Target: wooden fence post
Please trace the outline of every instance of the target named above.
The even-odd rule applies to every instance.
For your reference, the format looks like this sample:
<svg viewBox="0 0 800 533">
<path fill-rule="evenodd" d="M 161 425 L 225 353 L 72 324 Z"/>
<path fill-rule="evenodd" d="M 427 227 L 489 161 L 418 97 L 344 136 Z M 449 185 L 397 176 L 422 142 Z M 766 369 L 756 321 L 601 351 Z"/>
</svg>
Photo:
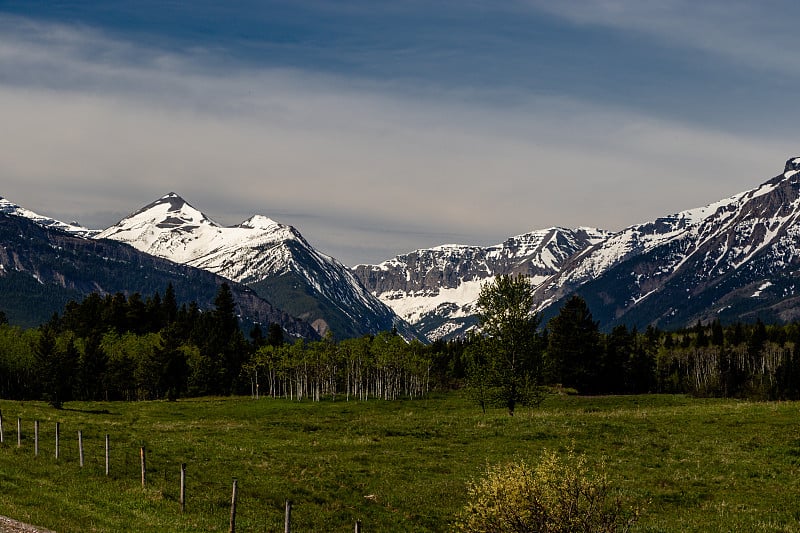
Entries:
<svg viewBox="0 0 800 533">
<path fill-rule="evenodd" d="M 17 422 L 17 447 L 19 448 L 21 447 L 22 435 L 22 424 L 21 419 L 22 418 L 18 417 Z"/>
<path fill-rule="evenodd" d="M 285 518 L 284 533 L 290 533 L 291 525 L 291 516 L 292 504 L 291 500 L 286 500 L 285 507 Z"/>
<path fill-rule="evenodd" d="M 4 434 L 3 421 L 2 410 L 0 410 L 0 443 L 1 445 L 4 441 Z"/>
<path fill-rule="evenodd" d="M 140 449 L 141 476 L 141 480 L 142 488 L 145 488 L 146 484 L 146 453 L 145 448 L 143 445 Z"/>
<path fill-rule="evenodd" d="M 82 469 L 84 466 L 84 451 L 83 446 L 82 431 L 78 429 L 78 436 L 79 458 L 79 464 Z"/>
<path fill-rule="evenodd" d="M 181 512 L 184 513 L 186 512 L 186 463 L 181 463 Z"/>
<path fill-rule="evenodd" d="M 59 458 L 59 446 L 60 422 L 56 422 L 55 431 L 55 459 L 58 460 Z"/>
<path fill-rule="evenodd" d="M 39 450 L 39 421 L 35 419 L 34 424 L 34 446 L 35 456 L 38 456 Z"/>
<path fill-rule="evenodd" d="M 236 507 L 238 491 L 238 480 L 235 478 L 233 478 L 232 496 L 231 501 L 230 522 L 229 533 L 235 533 Z"/>
<path fill-rule="evenodd" d="M 180 473 L 180 497 L 181 513 L 185 512 L 186 498 L 186 463 L 182 463 Z"/>
<path fill-rule="evenodd" d="M 355 523 L 355 533 L 361 533 L 361 521 L 359 520 L 358 519 Z"/>
<path fill-rule="evenodd" d="M 109 434 L 105 434 L 105 475 L 108 476 L 110 468 L 110 445 Z"/>
</svg>

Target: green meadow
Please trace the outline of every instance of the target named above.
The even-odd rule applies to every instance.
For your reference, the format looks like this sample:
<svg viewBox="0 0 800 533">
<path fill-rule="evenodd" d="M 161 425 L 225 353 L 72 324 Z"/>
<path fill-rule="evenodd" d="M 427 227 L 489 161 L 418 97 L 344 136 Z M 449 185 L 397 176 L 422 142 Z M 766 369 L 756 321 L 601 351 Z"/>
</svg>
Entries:
<svg viewBox="0 0 800 533">
<path fill-rule="evenodd" d="M 0 447 L 0 514 L 61 532 L 108 531 L 228 531 L 232 481 L 238 479 L 237 531 L 283 531 L 284 502 L 292 500 L 292 532 L 352 531 L 356 520 L 362 521 L 362 531 L 448 531 L 457 512 L 466 503 L 466 483 L 481 476 L 487 465 L 519 459 L 534 463 L 545 449 L 583 453 L 594 466 L 603 462 L 612 484 L 627 503 L 642 510 L 635 531 L 658 532 L 800 531 L 800 403 L 760 403 L 663 395 L 549 398 L 537 409 L 519 409 L 513 418 L 500 409 L 484 413 L 465 398 L 452 392 L 420 400 L 292 402 L 288 400 L 237 398 L 201 398 L 171 402 L 67 403 L 64 410 L 55 410 L 44 403 L 1 401 L 5 441 Z M 187 464 L 187 508 L 182 514 L 179 502 L 180 463 Z M 139 450 L 144 445 L 147 453 L 147 485 L 141 488 Z M 104 434 L 111 436 L 110 475 L 104 473 Z M 77 431 L 83 431 L 85 466 L 79 467 Z M 34 455 L 34 420 L 40 420 L 39 455 Z M 55 422 L 60 422 L 60 458 L 55 458 Z M 22 418 L 23 444 L 17 447 L 17 417 Z"/>
</svg>

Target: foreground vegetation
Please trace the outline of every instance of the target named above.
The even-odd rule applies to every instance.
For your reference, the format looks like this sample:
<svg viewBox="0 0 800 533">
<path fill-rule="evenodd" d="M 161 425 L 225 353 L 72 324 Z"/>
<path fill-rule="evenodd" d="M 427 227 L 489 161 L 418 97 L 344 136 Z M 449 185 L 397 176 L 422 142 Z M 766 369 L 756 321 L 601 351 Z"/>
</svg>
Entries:
<svg viewBox="0 0 800 533">
<path fill-rule="evenodd" d="M 536 409 L 519 408 L 513 418 L 500 408 L 483 414 L 464 396 L 453 393 L 415 400 L 381 401 L 292 401 L 283 399 L 205 398 L 167 402 L 66 403 L 59 411 L 41 402 L 0 401 L 6 438 L 0 449 L 0 514 L 61 531 L 227 531 L 232 477 L 239 479 L 238 531 L 282 531 L 284 500 L 294 501 L 293 531 L 352 531 L 355 520 L 362 519 L 364 531 L 448 531 L 468 499 L 468 483 L 479 479 L 490 465 L 522 460 L 534 465 L 544 451 L 584 454 L 590 469 L 604 460 L 610 484 L 627 503 L 642 510 L 634 531 L 800 531 L 800 427 L 797 423 L 798 407 L 795 403 L 760 403 L 666 395 L 599 397 L 550 396 Z M 187 510 L 182 515 L 178 503 L 180 463 L 186 462 L 188 471 Z M 139 478 L 139 447 L 144 444 L 148 452 L 148 486 L 142 490 Z M 103 434 L 111 435 L 111 476 L 104 476 Z M 86 448 L 86 467 L 78 467 L 76 430 L 82 429 Z M 61 423 L 61 457 L 55 461 L 53 435 L 56 420 Z M 40 420 L 40 456 L 33 454 L 33 420 Z M 23 447 L 16 447 L 16 417 L 23 418 Z"/>
</svg>

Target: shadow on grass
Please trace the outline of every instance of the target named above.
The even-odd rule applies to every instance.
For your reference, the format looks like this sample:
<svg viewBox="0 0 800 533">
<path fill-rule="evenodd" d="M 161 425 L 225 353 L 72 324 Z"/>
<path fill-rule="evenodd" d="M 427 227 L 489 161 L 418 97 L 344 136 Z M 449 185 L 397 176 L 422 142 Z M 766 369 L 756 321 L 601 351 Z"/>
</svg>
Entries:
<svg viewBox="0 0 800 533">
<path fill-rule="evenodd" d="M 59 410 L 66 411 L 75 412 L 89 414 L 104 415 L 119 416 L 119 413 L 113 413 L 106 409 L 86 409 L 68 408 L 64 407 Z"/>
</svg>

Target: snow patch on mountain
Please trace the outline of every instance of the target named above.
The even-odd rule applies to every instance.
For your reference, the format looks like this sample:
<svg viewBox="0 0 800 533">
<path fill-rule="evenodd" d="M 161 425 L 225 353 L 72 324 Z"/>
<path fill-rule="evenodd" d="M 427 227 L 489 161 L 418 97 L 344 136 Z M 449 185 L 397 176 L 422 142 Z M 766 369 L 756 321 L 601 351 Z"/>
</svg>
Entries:
<svg viewBox="0 0 800 533">
<path fill-rule="evenodd" d="M 443 288 L 433 291 L 406 292 L 402 291 L 389 291 L 380 295 L 380 300 L 393 309 L 398 316 L 413 324 L 417 323 L 424 317 L 442 306 L 454 306 L 456 310 L 448 314 L 452 318 L 461 318 L 474 314 L 476 302 L 482 286 L 486 283 L 493 281 L 494 277 L 488 277 L 481 280 L 466 281 L 454 288 Z"/>
<path fill-rule="evenodd" d="M 763 291 L 767 289 L 773 285 L 771 282 L 767 281 L 760 285 L 759 287 L 752 295 L 753 298 L 757 298 L 760 297 L 763 292 Z"/>
</svg>

